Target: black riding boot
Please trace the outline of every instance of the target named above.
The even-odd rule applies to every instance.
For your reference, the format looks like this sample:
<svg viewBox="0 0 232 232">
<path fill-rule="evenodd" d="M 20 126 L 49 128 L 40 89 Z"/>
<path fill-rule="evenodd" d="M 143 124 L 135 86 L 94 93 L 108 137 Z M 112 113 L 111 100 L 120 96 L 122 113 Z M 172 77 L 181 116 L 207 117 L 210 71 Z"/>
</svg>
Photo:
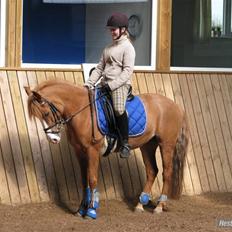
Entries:
<svg viewBox="0 0 232 232">
<path fill-rule="evenodd" d="M 128 143 L 128 119 L 126 111 L 121 115 L 116 117 L 117 121 L 117 125 L 119 130 L 119 135 L 121 144 L 120 153 L 120 157 L 123 158 L 128 158 L 130 154 L 130 147 Z"/>
</svg>

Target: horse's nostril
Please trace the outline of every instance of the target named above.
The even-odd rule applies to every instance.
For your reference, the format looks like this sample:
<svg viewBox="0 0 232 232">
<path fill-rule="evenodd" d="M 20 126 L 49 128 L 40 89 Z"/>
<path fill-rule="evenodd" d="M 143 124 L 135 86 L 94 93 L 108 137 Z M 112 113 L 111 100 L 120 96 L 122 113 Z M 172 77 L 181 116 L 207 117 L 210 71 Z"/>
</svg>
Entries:
<svg viewBox="0 0 232 232">
<path fill-rule="evenodd" d="M 59 142 L 60 141 L 56 139 L 53 139 L 49 141 L 52 142 L 54 144 L 58 144 Z"/>
<path fill-rule="evenodd" d="M 57 134 L 47 133 L 47 137 L 49 141 L 55 144 L 58 144 L 60 141 L 60 136 L 56 135 Z"/>
<path fill-rule="evenodd" d="M 52 142 L 57 144 L 58 142 L 59 144 L 60 139 L 58 138 L 54 138 L 53 137 Z"/>
</svg>

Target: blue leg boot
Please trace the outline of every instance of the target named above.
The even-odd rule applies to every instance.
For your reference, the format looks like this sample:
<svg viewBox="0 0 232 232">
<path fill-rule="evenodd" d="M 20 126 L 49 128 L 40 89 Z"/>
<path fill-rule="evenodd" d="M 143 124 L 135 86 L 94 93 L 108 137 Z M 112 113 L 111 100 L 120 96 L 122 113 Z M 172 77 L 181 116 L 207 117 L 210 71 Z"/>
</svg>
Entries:
<svg viewBox="0 0 232 232">
<path fill-rule="evenodd" d="M 92 203 L 91 207 L 89 207 L 86 213 L 86 216 L 90 217 L 88 218 L 96 219 L 97 217 L 97 208 L 99 208 L 99 193 L 96 188 L 95 190 L 94 188 L 93 193 L 93 205 Z"/>
<path fill-rule="evenodd" d="M 89 186 L 87 189 L 86 187 L 85 194 L 84 199 L 83 199 L 79 208 L 77 212 L 77 214 L 78 214 L 83 217 L 85 217 L 87 213 L 89 205 L 91 201 L 91 192 Z"/>
<path fill-rule="evenodd" d="M 151 199 L 151 195 L 147 193 L 143 192 L 142 192 L 139 198 L 140 203 L 143 205 L 147 205 Z"/>
</svg>

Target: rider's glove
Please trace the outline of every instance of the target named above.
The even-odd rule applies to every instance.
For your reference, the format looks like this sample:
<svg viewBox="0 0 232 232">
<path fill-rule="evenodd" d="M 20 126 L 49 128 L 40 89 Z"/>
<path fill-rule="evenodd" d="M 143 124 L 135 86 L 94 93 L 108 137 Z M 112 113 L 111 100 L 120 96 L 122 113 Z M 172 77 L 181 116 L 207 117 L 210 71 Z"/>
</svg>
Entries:
<svg viewBox="0 0 232 232">
<path fill-rule="evenodd" d="M 105 84 L 101 87 L 102 92 L 107 93 L 109 93 L 111 90 L 108 84 L 107 83 Z"/>
<path fill-rule="evenodd" d="M 89 84 L 85 83 L 84 86 L 85 87 L 89 89 L 90 90 L 94 89 L 94 86 L 93 86 Z"/>
</svg>

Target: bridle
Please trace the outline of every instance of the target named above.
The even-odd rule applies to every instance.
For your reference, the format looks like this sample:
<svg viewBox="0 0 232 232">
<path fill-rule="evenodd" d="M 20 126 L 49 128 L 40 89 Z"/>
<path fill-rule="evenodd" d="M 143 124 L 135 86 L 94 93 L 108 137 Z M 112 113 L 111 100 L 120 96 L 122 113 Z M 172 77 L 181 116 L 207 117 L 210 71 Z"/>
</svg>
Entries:
<svg viewBox="0 0 232 232">
<path fill-rule="evenodd" d="M 43 102 L 39 104 L 48 104 L 50 111 L 52 114 L 54 119 L 54 123 L 51 125 L 43 129 L 46 134 L 50 133 L 55 134 L 59 134 L 63 126 L 64 125 L 69 121 L 61 116 L 61 113 L 53 103 L 49 101 L 45 98 L 43 98 L 45 97 L 41 98 L 41 102 Z M 56 131 L 50 129 L 52 129 L 53 128 L 56 127 Z M 39 101 L 35 100 L 33 101 L 37 101 L 37 102 Z M 37 105 L 36 103 L 35 105 Z"/>
<path fill-rule="evenodd" d="M 54 119 L 54 123 L 52 125 L 45 128 L 44 127 L 44 131 L 46 134 L 50 133 L 55 134 L 59 134 L 64 125 L 67 123 L 67 120 L 63 119 L 63 117 L 61 117 L 61 113 L 60 112 L 55 105 L 51 102 L 45 99 L 44 98 L 45 102 L 46 103 L 47 103 L 50 109 L 50 110 L 52 113 Z M 50 129 L 54 129 L 52 128 L 56 127 L 56 131 Z"/>
<path fill-rule="evenodd" d="M 53 116 L 54 122 L 53 124 L 43 129 L 46 134 L 50 133 L 55 134 L 59 134 L 64 125 L 65 125 L 74 117 L 88 107 L 92 103 L 89 103 L 82 108 L 71 115 L 65 119 L 61 116 L 61 112 L 59 110 L 52 102 L 47 100 L 47 99 L 43 97 L 42 100 L 43 103 L 41 104 L 48 104 L 50 111 L 51 112 Z M 52 130 L 55 126 L 56 127 L 56 131 Z"/>
<path fill-rule="evenodd" d="M 103 97 L 106 93 L 101 94 L 98 98 L 94 99 L 93 98 L 91 91 L 92 90 L 88 90 L 89 98 L 89 103 L 77 111 L 75 112 L 65 119 L 60 115 L 62 115 L 58 108 L 50 101 L 43 97 L 41 97 L 40 104 L 48 104 L 49 107 L 54 119 L 54 123 L 51 125 L 43 129 L 46 134 L 59 134 L 64 125 L 65 125 L 70 121 L 71 121 L 73 117 L 74 117 L 80 113 L 87 108 L 90 107 L 91 113 L 91 119 L 93 123 L 93 105 L 99 98 Z M 99 142 L 98 141 L 95 137 L 94 126 L 92 122 L 92 140 L 95 143 Z M 51 130 L 55 127 L 56 127 L 56 130 L 55 131 Z M 39 101 L 35 99 L 34 101 L 38 101 L 37 102 Z"/>
</svg>

